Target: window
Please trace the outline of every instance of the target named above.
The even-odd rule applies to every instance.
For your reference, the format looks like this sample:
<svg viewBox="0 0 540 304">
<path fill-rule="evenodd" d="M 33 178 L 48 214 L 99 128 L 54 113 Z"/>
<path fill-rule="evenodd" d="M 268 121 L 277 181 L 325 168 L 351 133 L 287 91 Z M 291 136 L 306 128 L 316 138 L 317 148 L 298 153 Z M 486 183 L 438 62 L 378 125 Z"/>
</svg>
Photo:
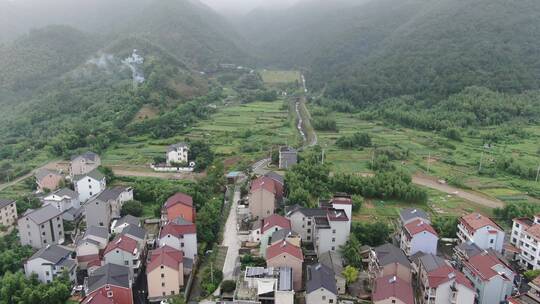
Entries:
<svg viewBox="0 0 540 304">
<path fill-rule="evenodd" d="M 44 242 L 46 245 L 47 241 L 48 240 L 43 240 L 43 244 Z"/>
<path fill-rule="evenodd" d="M 50 275 L 49 271 L 46 271 L 46 276 L 49 276 Z"/>
<path fill-rule="evenodd" d="M 329 303 L 333 303 L 333 299 L 329 299 Z"/>
<path fill-rule="evenodd" d="M 163 283 L 162 281 L 161 286 L 164 287 L 165 285 L 164 281 Z"/>
<path fill-rule="evenodd" d="M 334 230 L 333 228 L 332 233 L 335 234 L 336 232 L 335 228 Z"/>
<path fill-rule="evenodd" d="M 335 242 L 335 237 L 333 237 L 332 240 L 332 242 Z"/>
<path fill-rule="evenodd" d="M 322 296 L 322 300 L 326 300 L 326 296 Z"/>
<path fill-rule="evenodd" d="M 396 303 L 396 300 L 392 300 L 392 304 Z"/>
<path fill-rule="evenodd" d="M 125 265 L 128 266 L 129 265 L 129 261 L 124 261 Z"/>
<path fill-rule="evenodd" d="M 92 196 L 94 194 L 91 192 L 89 192 L 89 195 Z M 97 204 L 97 203 L 96 202 L 96 204 Z"/>
<path fill-rule="evenodd" d="M 519 228 L 520 226 L 520 224 L 519 223 L 515 223 L 516 228 Z"/>
<path fill-rule="evenodd" d="M 335 246 L 332 246 L 331 249 L 333 252 L 335 250 Z"/>
<path fill-rule="evenodd" d="M 492 238 L 490 241 L 490 244 L 493 244 L 494 242 L 494 240 Z M 527 245 L 527 247 L 528 247 L 528 246 Z"/>
<path fill-rule="evenodd" d="M 165 277 L 164 273 L 161 273 L 161 278 L 164 278 Z"/>
<path fill-rule="evenodd" d="M 311 229 L 307 229 L 307 233 L 311 233 Z"/>
<path fill-rule="evenodd" d="M 171 295 L 174 295 L 175 293 L 175 291 L 173 289 L 171 292 Z"/>
</svg>

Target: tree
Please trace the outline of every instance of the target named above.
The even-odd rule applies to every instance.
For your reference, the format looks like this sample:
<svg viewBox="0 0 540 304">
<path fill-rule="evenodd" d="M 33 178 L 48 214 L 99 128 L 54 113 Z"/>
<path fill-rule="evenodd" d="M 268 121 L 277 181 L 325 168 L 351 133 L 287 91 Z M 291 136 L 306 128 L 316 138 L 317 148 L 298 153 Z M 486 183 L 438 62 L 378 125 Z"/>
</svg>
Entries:
<svg viewBox="0 0 540 304">
<path fill-rule="evenodd" d="M 354 234 L 351 234 L 348 241 L 340 247 L 340 252 L 346 263 L 347 264 L 356 267 L 360 268 L 362 265 L 362 259 L 360 254 L 359 249 L 361 245 L 357 238 Z"/>
<path fill-rule="evenodd" d="M 536 270 L 528 270 L 524 272 L 524 276 L 526 277 L 528 281 L 532 281 L 533 280 L 540 275 L 540 270 L 538 269 Z"/>
<path fill-rule="evenodd" d="M 352 195 L 352 208 L 353 212 L 358 212 L 361 208 L 362 205 L 364 201 L 364 199 L 362 196 L 358 195 Z"/>
<path fill-rule="evenodd" d="M 110 167 L 101 166 L 97 168 L 104 176 L 105 174 L 107 184 L 111 184 L 114 180 L 115 179 L 115 175 L 113 171 Z"/>
<path fill-rule="evenodd" d="M 342 273 L 346 280 L 347 285 L 351 284 L 357 281 L 359 273 L 358 269 L 350 265 L 348 265 L 343 269 Z"/>
<path fill-rule="evenodd" d="M 432 222 L 432 227 L 436 230 L 440 237 L 449 238 L 456 238 L 457 236 L 458 217 L 435 217 Z"/>
<path fill-rule="evenodd" d="M 143 215 L 144 209 L 143 205 L 141 202 L 134 200 L 124 203 L 123 205 L 120 212 L 121 216 L 130 215 L 137 217 L 141 217 Z"/>
<path fill-rule="evenodd" d="M 222 292 L 228 293 L 233 292 L 236 288 L 236 282 L 233 280 L 226 280 L 222 282 L 221 287 Z"/>
<path fill-rule="evenodd" d="M 360 243 L 365 244 L 371 246 L 377 246 L 387 242 L 390 236 L 391 231 L 387 224 L 382 222 L 369 223 L 361 222 L 354 222 L 352 228 L 352 232 L 356 237 Z"/>
</svg>

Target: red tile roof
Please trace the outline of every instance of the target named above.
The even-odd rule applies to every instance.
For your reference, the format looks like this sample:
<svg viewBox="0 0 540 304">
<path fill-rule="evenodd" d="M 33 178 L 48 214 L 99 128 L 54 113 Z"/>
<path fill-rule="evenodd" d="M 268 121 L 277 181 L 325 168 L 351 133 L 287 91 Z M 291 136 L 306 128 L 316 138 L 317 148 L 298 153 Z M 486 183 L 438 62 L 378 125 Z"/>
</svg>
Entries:
<svg viewBox="0 0 540 304">
<path fill-rule="evenodd" d="M 449 265 L 444 265 L 437 268 L 428 273 L 428 284 L 430 288 L 436 288 L 440 285 L 449 281 L 453 279 L 458 283 L 470 289 L 474 290 L 472 283 L 466 278 L 464 274 Z"/>
<path fill-rule="evenodd" d="M 274 244 L 274 245 L 268 247 L 266 253 L 266 259 L 267 261 L 281 254 L 286 253 L 290 255 L 295 257 L 300 260 L 303 261 L 303 254 L 301 248 L 293 245 L 286 241 L 282 241 L 284 242 L 279 242 Z"/>
<path fill-rule="evenodd" d="M 182 193 L 179 192 L 168 198 L 164 205 L 164 208 L 169 208 L 177 204 L 183 204 L 190 207 L 193 207 L 193 201 L 192 197 L 186 194 Z"/>
<path fill-rule="evenodd" d="M 523 217 L 519 218 L 514 218 L 513 221 L 515 221 L 519 223 L 528 228 L 529 227 L 533 225 L 534 223 L 531 219 Z"/>
<path fill-rule="evenodd" d="M 118 249 L 131 253 L 135 253 L 134 252 L 137 247 L 137 241 L 125 235 L 118 235 L 114 240 L 109 243 L 105 249 L 104 254 L 104 255 L 113 250 Z"/>
<path fill-rule="evenodd" d="M 493 254 L 488 253 L 484 252 L 484 253 L 473 256 L 468 261 L 464 262 L 465 267 L 478 276 L 484 280 L 489 280 L 498 274 L 497 270 L 492 269 L 497 265 L 501 265 L 506 267 L 505 263 L 503 262 Z M 508 279 L 507 277 L 503 275 L 503 278 Z"/>
<path fill-rule="evenodd" d="M 147 266 L 147 272 L 150 272 L 156 268 L 161 266 L 161 265 L 169 267 L 179 271 L 179 265 L 183 263 L 183 252 L 168 246 L 164 246 L 154 250 L 150 251 L 149 256 L 150 254 L 150 261 Z"/>
<path fill-rule="evenodd" d="M 414 300 L 413 291 L 411 284 L 399 278 L 392 275 L 379 278 L 375 281 L 374 288 L 372 294 L 372 301 L 381 301 L 393 297 L 400 300 L 406 304 L 414 304 Z"/>
<path fill-rule="evenodd" d="M 163 226 L 161 230 L 159 235 L 160 237 L 161 238 L 169 234 L 177 237 L 181 235 L 191 234 L 195 234 L 196 232 L 196 228 L 195 224 L 181 225 L 177 224 L 173 222 L 169 222 L 164 226 Z"/>
<path fill-rule="evenodd" d="M 275 181 L 269 177 L 263 176 L 252 181 L 251 186 L 251 193 L 260 189 L 264 189 L 276 195 L 277 195 L 276 187 L 275 185 Z"/>
<path fill-rule="evenodd" d="M 329 221 L 349 221 L 349 219 L 347 215 L 344 210 L 338 209 L 340 210 L 335 209 L 331 208 L 333 209 L 327 209 L 327 217 Z"/>
<path fill-rule="evenodd" d="M 263 219 L 261 227 L 261 233 L 263 233 L 269 229 L 276 226 L 281 228 L 284 229 L 291 229 L 291 225 L 290 220 L 282 216 L 275 214 L 273 214 Z"/>
<path fill-rule="evenodd" d="M 350 197 L 338 196 L 334 196 L 331 201 L 334 204 L 348 205 L 352 205 L 352 200 Z"/>
<path fill-rule="evenodd" d="M 540 239 L 540 224 L 535 224 L 525 230 L 527 234 L 531 235 L 532 236 L 537 239 Z"/>
<path fill-rule="evenodd" d="M 413 236 L 419 233 L 426 231 L 438 237 L 437 233 L 432 226 L 421 219 L 417 219 L 405 225 L 404 227 L 409 234 L 409 235 Z"/>
<path fill-rule="evenodd" d="M 113 298 L 108 298 L 104 295 L 103 294 L 98 292 L 85 298 L 81 303 L 84 304 L 114 304 L 114 301 L 111 299 Z"/>
<path fill-rule="evenodd" d="M 501 231 L 503 231 L 503 229 L 501 228 L 493 221 L 490 218 L 480 214 L 481 213 L 471 213 L 469 214 L 464 216 L 460 218 L 460 223 L 462 223 L 467 229 L 468 230 L 473 233 L 482 228 L 486 226 L 490 226 Z"/>
</svg>

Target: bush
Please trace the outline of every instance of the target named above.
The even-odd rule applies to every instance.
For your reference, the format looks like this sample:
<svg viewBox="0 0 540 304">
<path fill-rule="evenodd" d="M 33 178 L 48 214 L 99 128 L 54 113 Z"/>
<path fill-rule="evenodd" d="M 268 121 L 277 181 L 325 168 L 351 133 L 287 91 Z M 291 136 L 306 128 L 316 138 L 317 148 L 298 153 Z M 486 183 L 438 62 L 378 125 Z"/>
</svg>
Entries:
<svg viewBox="0 0 540 304">
<path fill-rule="evenodd" d="M 125 203 L 124 204 L 121 209 L 121 216 L 130 215 L 137 217 L 141 217 L 143 214 L 144 209 L 142 203 L 138 201 L 133 200 Z"/>
<path fill-rule="evenodd" d="M 325 117 L 317 117 L 312 121 L 313 127 L 316 130 L 321 131 L 325 131 L 338 132 L 338 129 L 336 121 L 334 119 Z"/>
<path fill-rule="evenodd" d="M 221 286 L 222 292 L 224 292 L 228 293 L 233 292 L 236 288 L 236 282 L 233 280 L 226 280 L 222 282 Z"/>
<path fill-rule="evenodd" d="M 365 133 L 356 133 L 350 136 L 343 136 L 337 139 L 336 144 L 341 148 L 345 149 L 349 149 L 363 147 L 370 147 L 372 144 L 371 138 L 369 134 Z"/>
</svg>

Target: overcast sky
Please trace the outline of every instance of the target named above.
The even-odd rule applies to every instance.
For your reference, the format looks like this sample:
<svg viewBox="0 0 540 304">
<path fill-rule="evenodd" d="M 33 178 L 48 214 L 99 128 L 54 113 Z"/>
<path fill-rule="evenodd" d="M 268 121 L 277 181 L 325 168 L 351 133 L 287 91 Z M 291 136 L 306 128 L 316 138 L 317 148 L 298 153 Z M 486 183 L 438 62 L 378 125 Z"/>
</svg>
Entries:
<svg viewBox="0 0 540 304">
<path fill-rule="evenodd" d="M 200 0 L 203 2 L 212 7 L 216 10 L 226 13 L 238 13 L 243 14 L 249 12 L 255 8 L 262 7 L 272 7 L 287 6 L 302 0 Z"/>
</svg>

